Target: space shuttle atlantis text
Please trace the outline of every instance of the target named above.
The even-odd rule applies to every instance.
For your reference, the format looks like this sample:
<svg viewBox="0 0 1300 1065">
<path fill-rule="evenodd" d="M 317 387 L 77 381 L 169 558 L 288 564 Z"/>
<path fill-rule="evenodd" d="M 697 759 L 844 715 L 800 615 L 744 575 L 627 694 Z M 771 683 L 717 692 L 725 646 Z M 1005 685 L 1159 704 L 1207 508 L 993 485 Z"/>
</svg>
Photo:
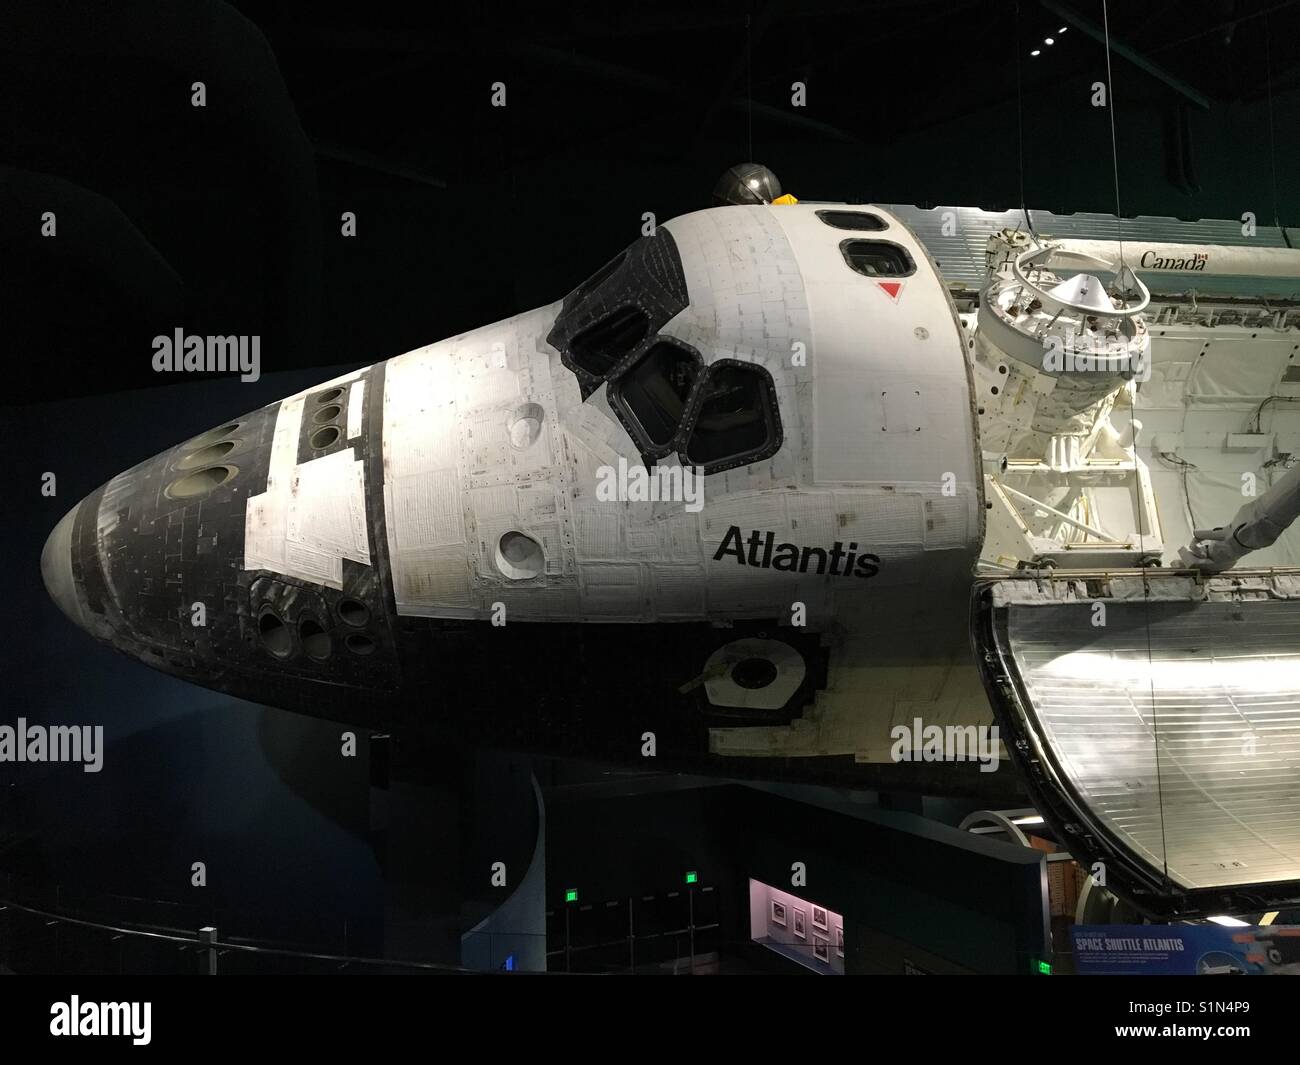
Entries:
<svg viewBox="0 0 1300 1065">
<path fill-rule="evenodd" d="M 776 544 L 774 531 L 751 530 L 748 539 L 744 539 L 740 528 L 732 525 L 712 558 L 717 562 L 729 555 L 734 556 L 739 564 L 788 572 L 808 573 L 811 564 L 815 573 L 868 578 L 879 573 L 880 559 L 875 554 L 858 553 L 858 544 L 835 541 L 831 548 L 803 547 L 789 543 Z"/>
</svg>

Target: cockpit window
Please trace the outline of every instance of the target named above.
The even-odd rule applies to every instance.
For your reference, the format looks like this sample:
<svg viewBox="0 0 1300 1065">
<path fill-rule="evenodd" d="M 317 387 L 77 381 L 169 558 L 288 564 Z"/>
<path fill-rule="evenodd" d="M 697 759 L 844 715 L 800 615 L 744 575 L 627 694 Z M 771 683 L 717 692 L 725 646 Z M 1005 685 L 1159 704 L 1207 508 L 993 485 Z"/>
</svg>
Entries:
<svg viewBox="0 0 1300 1065">
<path fill-rule="evenodd" d="M 818 210 L 815 215 L 826 224 L 835 228 L 846 230 L 869 231 L 880 231 L 887 228 L 887 224 L 878 216 L 868 212 L 844 210 Z"/>
<path fill-rule="evenodd" d="M 901 277 L 913 274 L 916 268 L 911 256 L 902 246 L 886 241 L 851 239 L 842 242 L 840 246 L 845 260 L 854 271 L 869 277 Z"/>
<path fill-rule="evenodd" d="M 618 308 L 603 316 L 574 336 L 569 345 L 569 356 L 578 367 L 597 378 L 603 378 L 644 339 L 649 330 L 649 322 L 645 313 L 636 307 L 626 306 Z"/>
<path fill-rule="evenodd" d="M 666 453 L 676 436 L 692 389 L 701 372 L 702 360 L 692 349 L 666 338 L 658 338 L 636 363 L 618 377 L 610 386 L 611 403 L 619 413 L 630 417 L 634 436 L 644 451 Z"/>
<path fill-rule="evenodd" d="M 660 226 L 652 236 L 643 237 L 610 261 L 566 297 L 546 340 L 559 351 L 562 361 L 576 376 L 584 401 L 621 364 L 635 356 L 639 346 L 649 346 L 652 337 L 689 304 L 686 281 L 676 244 L 668 229 Z"/>
<path fill-rule="evenodd" d="M 704 473 L 714 473 L 766 459 L 780 450 L 782 431 L 775 388 L 770 374 L 760 366 L 733 359 L 720 359 L 706 366 L 700 353 L 687 342 L 660 334 L 666 325 L 689 305 L 685 275 L 675 241 L 667 229 L 659 226 L 654 235 L 641 238 L 567 295 L 547 337 L 577 381 L 583 401 L 605 384 L 610 407 L 635 442 L 648 466 L 674 452 L 684 464 L 704 467 Z"/>
<path fill-rule="evenodd" d="M 569 307 L 597 288 L 621 267 L 627 255 L 625 249 L 613 258 L 571 292 L 564 300 L 564 306 Z"/>
<path fill-rule="evenodd" d="M 781 429 L 774 388 L 770 375 L 760 367 L 732 360 L 721 360 L 711 365 L 701 387 L 703 395 L 693 419 L 683 457 L 688 464 L 705 466 L 706 472 L 713 472 L 761 460 L 775 453 L 781 442 Z"/>
</svg>

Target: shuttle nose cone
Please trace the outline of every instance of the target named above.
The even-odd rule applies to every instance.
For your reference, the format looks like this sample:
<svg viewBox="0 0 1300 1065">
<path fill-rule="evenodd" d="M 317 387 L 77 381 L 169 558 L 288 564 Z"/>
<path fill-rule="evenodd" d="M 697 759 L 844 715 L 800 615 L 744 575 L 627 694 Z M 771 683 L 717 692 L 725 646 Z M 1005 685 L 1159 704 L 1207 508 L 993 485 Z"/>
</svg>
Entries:
<svg viewBox="0 0 1300 1065">
<path fill-rule="evenodd" d="M 48 593 L 65 615 L 80 627 L 86 627 L 80 604 L 77 597 L 72 568 L 73 531 L 80 503 L 65 514 L 47 538 L 41 557 L 41 573 Z"/>
</svg>

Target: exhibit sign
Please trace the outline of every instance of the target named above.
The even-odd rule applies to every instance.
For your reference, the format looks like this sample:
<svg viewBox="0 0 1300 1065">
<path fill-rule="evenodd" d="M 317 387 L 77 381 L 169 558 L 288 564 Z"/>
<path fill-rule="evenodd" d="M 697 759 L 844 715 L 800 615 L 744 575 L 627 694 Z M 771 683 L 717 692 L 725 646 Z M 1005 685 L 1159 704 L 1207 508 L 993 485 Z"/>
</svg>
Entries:
<svg viewBox="0 0 1300 1065">
<path fill-rule="evenodd" d="M 1079 974 L 1202 975 L 1273 975 L 1300 974 L 1300 928 L 1273 926 L 1224 926 L 1213 924 L 1182 924 L 1174 925 L 1077 925 L 1071 928 L 1076 968 Z"/>
</svg>

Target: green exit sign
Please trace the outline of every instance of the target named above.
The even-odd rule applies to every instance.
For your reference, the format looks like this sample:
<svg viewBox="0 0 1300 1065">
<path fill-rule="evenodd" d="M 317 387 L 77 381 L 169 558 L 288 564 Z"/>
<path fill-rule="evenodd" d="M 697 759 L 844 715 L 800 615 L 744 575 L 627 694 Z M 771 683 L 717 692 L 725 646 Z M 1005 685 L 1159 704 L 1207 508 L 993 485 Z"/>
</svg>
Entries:
<svg viewBox="0 0 1300 1065">
<path fill-rule="evenodd" d="M 1036 961 L 1036 969 L 1039 974 L 1047 975 L 1051 975 L 1052 971 L 1052 966 L 1048 961 Z"/>
<path fill-rule="evenodd" d="M 578 891 L 575 889 L 567 889 L 565 893 L 565 903 L 573 903 L 578 901 Z"/>
<path fill-rule="evenodd" d="M 685 883 L 689 885 L 698 883 L 698 873 L 694 871 L 690 871 L 685 874 Z"/>
</svg>

